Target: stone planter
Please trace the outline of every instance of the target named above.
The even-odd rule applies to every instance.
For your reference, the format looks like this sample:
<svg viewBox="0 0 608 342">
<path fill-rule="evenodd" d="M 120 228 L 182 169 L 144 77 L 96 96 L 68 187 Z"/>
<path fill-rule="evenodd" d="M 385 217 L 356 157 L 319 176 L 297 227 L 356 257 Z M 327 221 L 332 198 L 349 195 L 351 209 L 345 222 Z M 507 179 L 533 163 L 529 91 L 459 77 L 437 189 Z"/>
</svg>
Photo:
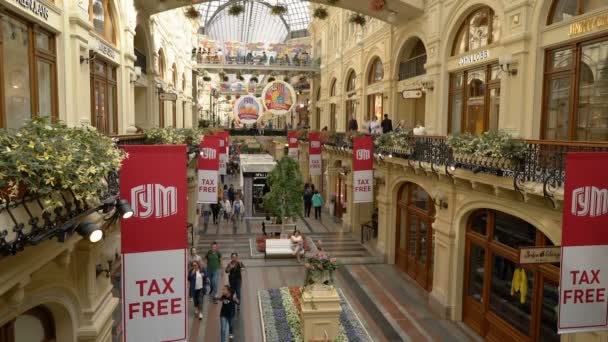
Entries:
<svg viewBox="0 0 608 342">
<path fill-rule="evenodd" d="M 338 293 L 334 287 L 330 285 L 324 285 L 314 284 L 303 289 L 302 293 L 301 308 L 302 331 L 303 341 L 334 341 L 339 334 L 340 315 L 342 311 L 340 304 L 340 298 Z"/>
</svg>

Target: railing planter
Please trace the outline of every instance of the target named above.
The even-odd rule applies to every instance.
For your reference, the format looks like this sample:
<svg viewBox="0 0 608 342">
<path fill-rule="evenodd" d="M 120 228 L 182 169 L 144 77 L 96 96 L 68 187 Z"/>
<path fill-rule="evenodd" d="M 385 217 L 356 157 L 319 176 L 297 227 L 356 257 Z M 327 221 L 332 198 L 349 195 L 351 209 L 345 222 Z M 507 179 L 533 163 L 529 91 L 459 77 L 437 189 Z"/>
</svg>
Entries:
<svg viewBox="0 0 608 342">
<path fill-rule="evenodd" d="M 478 156 L 473 154 L 455 153 L 454 152 L 453 157 L 454 162 L 476 166 L 480 166 L 493 169 L 502 170 L 517 170 L 519 165 L 520 165 L 520 161 L 515 159 L 500 157 L 496 157 Z"/>
</svg>

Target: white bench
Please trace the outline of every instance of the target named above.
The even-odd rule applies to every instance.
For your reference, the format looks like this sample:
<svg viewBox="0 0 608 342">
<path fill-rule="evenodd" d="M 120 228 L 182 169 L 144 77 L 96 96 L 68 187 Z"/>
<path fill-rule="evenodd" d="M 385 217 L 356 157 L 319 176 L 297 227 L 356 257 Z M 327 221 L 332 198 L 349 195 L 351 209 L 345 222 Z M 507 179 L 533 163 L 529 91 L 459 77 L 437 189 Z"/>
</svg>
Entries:
<svg viewBox="0 0 608 342">
<path fill-rule="evenodd" d="M 267 258 L 272 258 L 289 257 L 291 258 L 295 256 L 291 247 L 291 243 L 290 239 L 266 239 L 266 248 L 265 253 Z"/>
</svg>

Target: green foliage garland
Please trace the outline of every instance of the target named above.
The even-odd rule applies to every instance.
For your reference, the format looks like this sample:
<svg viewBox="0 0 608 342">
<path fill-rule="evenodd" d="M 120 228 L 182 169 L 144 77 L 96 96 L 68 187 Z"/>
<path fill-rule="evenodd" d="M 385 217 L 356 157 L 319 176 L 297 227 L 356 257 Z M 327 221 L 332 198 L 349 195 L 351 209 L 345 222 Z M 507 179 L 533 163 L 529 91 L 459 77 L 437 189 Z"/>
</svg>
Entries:
<svg viewBox="0 0 608 342">
<path fill-rule="evenodd" d="M 525 158 L 525 146 L 524 142 L 512 138 L 509 133 L 502 131 L 488 131 L 479 136 L 476 136 L 469 133 L 464 133 L 460 135 L 449 137 L 448 144 L 456 154 L 467 154 L 482 157 L 503 158 L 517 160 L 521 160 Z"/>
<path fill-rule="evenodd" d="M 275 217 L 282 221 L 283 218 L 294 218 L 302 212 L 303 206 L 302 200 L 304 184 L 304 181 L 300 171 L 298 163 L 290 157 L 285 157 L 278 162 L 276 166 L 270 174 L 268 178 L 268 183 L 270 187 L 270 192 L 265 195 L 263 199 L 264 206 L 270 216 Z"/>
<path fill-rule="evenodd" d="M 204 134 L 204 131 L 200 129 L 180 128 L 167 127 L 165 128 L 153 128 L 145 131 L 145 139 L 147 144 L 158 145 L 187 144 L 198 145 Z"/>
<path fill-rule="evenodd" d="M 390 149 L 401 149 L 405 148 L 409 146 L 409 141 L 410 133 L 404 130 L 399 132 L 395 131 L 378 136 L 374 141 L 374 144 L 377 149 L 383 149 L 381 148 Z"/>
</svg>

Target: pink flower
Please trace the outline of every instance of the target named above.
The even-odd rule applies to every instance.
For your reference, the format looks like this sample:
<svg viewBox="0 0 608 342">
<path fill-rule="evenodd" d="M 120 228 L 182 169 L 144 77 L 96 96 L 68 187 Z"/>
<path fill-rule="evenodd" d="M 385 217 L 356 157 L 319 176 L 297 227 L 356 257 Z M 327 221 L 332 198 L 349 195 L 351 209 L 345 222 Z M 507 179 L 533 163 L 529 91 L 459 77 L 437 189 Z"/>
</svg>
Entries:
<svg viewBox="0 0 608 342">
<path fill-rule="evenodd" d="M 337 258 L 334 257 L 329 260 L 333 263 L 335 263 L 337 260 Z"/>
<path fill-rule="evenodd" d="M 310 263 L 305 263 L 305 268 L 310 269 L 311 267 Z"/>
<path fill-rule="evenodd" d="M 323 267 L 323 264 L 320 264 L 319 266 L 319 270 L 320 268 L 322 271 Z"/>
</svg>

